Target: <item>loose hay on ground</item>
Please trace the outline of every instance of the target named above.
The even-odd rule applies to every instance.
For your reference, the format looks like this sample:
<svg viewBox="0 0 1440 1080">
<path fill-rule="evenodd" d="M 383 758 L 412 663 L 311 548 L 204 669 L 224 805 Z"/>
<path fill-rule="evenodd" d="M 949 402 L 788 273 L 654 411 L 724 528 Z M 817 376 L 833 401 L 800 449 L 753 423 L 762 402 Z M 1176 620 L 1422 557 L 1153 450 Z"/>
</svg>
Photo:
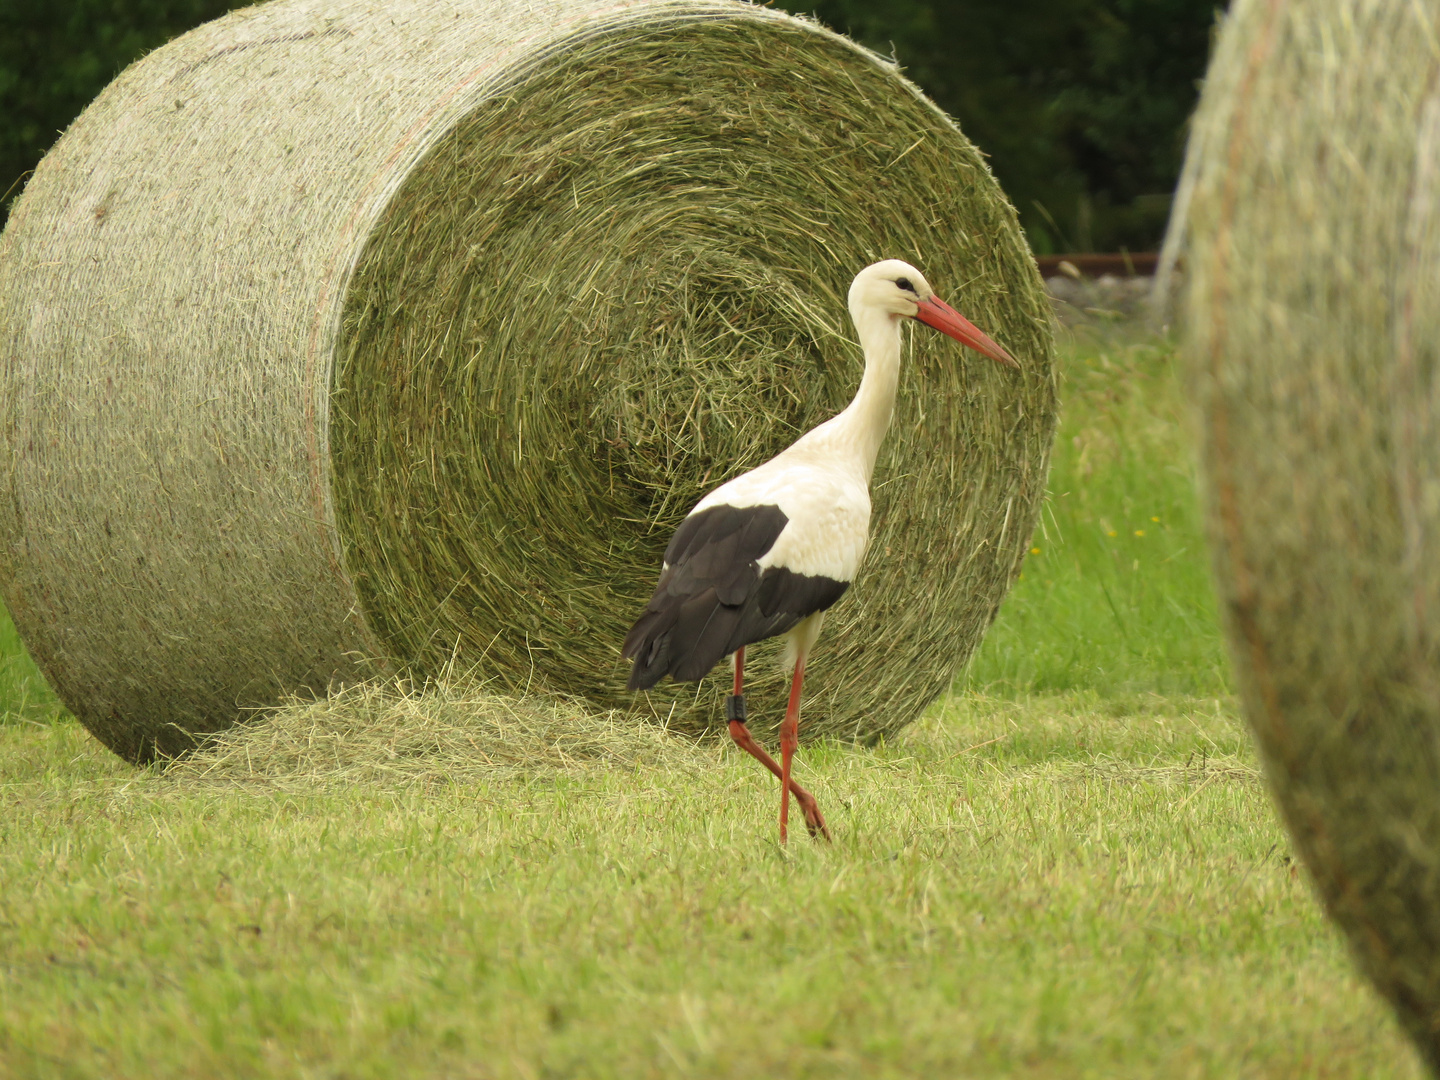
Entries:
<svg viewBox="0 0 1440 1080">
<path fill-rule="evenodd" d="M 203 26 L 130 67 L 75 124 L 36 172 L 0 240 L 0 349 L 4 356 L 0 579 L 17 627 L 63 700 L 100 739 L 130 759 L 173 753 L 290 693 L 405 669 L 423 681 L 456 658 L 512 694 L 539 687 L 606 709 L 631 705 L 693 733 L 719 724 L 724 680 L 627 697 L 618 644 L 652 584 L 669 531 L 703 490 L 758 462 L 843 405 L 862 372 L 843 298 L 858 267 L 897 254 L 917 261 L 946 296 L 1023 361 L 1018 374 L 918 335 L 905 365 L 897 424 L 878 466 L 871 561 L 829 622 L 808 686 L 806 733 L 873 739 L 911 722 L 975 648 L 1019 566 L 1043 496 L 1056 412 L 1049 305 L 1013 213 L 975 148 L 887 62 L 814 24 L 750 4 L 539 0 L 531 4 L 276 0 Z M 762 730 L 784 712 L 782 674 L 755 663 L 751 711 Z"/>
<path fill-rule="evenodd" d="M 697 770 L 709 758 L 692 740 L 619 712 L 594 713 L 581 704 L 543 695 L 514 698 L 465 680 L 417 685 L 378 680 L 335 690 L 320 700 L 295 699 L 249 723 L 209 736 L 199 748 L 165 766 L 166 776 L 187 781 L 348 783 L 362 781 L 463 783 L 481 777 L 530 777 L 598 769 Z"/>
</svg>

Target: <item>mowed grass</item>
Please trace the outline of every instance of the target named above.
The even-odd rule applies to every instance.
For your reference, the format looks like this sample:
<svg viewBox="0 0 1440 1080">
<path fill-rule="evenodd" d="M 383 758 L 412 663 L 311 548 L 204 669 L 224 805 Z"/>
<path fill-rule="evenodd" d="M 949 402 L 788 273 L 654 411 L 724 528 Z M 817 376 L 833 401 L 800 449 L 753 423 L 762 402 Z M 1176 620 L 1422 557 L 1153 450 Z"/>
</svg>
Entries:
<svg viewBox="0 0 1440 1080">
<path fill-rule="evenodd" d="M 1201 531 L 1186 413 L 1174 367 L 1174 348 L 1164 339 L 1073 330 L 1063 351 L 1063 419 L 1052 464 L 1050 495 L 1021 577 L 966 672 L 963 686 L 1008 694 L 1091 689 L 1107 694 L 1139 691 L 1215 696 L 1230 689 Z"/>
<path fill-rule="evenodd" d="M 0 725 L 11 723 L 35 723 L 48 724 L 69 716 L 29 656 L 7 611 L 0 604 Z"/>
<path fill-rule="evenodd" d="M 491 770 L 477 756 L 448 772 L 430 767 L 290 771 L 227 753 L 225 769 L 134 770 L 110 756 L 34 690 L 0 728 L 0 1076 L 37 1077 L 1230 1077 L 1420 1077 L 1421 1071 L 1383 1006 L 1360 980 L 1293 864 L 1230 698 L 1200 546 L 1168 348 L 1092 341 L 1067 350 L 1067 417 L 1057 450 L 1053 511 L 1018 587 L 956 693 L 890 746 L 807 746 L 799 768 L 828 814 L 837 842 L 775 844 L 776 785 L 730 748 L 673 743 L 644 763 Z"/>
</svg>

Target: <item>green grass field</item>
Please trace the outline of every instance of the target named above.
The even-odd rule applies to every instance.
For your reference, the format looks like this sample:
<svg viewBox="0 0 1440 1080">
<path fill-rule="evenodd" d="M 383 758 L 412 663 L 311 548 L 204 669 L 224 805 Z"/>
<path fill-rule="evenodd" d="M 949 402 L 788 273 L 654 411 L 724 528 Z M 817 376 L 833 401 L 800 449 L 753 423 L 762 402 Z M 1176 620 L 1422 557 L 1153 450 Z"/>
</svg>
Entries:
<svg viewBox="0 0 1440 1080">
<path fill-rule="evenodd" d="M 1048 512 L 1021 581 L 954 693 L 897 742 L 872 750 L 833 745 L 802 750 L 800 771 L 828 814 L 837 842 L 775 844 L 776 785 L 726 746 L 657 745 L 653 760 L 618 766 L 414 769 L 398 758 L 361 773 L 237 768 L 134 771 L 102 750 L 60 711 L 10 635 L 0 675 L 0 1076 L 9 1077 L 1077 1077 L 1419 1077 L 1422 1072 L 1385 1010 L 1359 979 L 1289 856 L 1229 692 L 1201 545 L 1171 354 L 1164 345 L 1074 341 L 1065 351 L 1065 407 Z"/>
<path fill-rule="evenodd" d="M 1143 339 L 1121 345 L 1088 335 L 1071 339 L 1063 354 L 1063 418 L 1052 466 L 1049 500 L 1022 576 L 966 674 L 965 688 L 1006 695 L 1087 689 L 1108 696 L 1135 692 L 1211 696 L 1227 694 L 1228 678 L 1200 530 L 1184 411 L 1172 368 L 1174 352 L 1162 343 Z"/>
</svg>

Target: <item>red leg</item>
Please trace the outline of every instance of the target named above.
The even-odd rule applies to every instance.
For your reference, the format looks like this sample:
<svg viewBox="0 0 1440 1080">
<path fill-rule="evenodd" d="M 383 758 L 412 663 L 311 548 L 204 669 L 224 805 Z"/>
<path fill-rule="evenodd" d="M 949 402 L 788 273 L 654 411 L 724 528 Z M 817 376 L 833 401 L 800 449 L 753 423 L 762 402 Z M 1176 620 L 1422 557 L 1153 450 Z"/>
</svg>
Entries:
<svg viewBox="0 0 1440 1080">
<path fill-rule="evenodd" d="M 780 817 L 780 840 L 783 845 L 787 842 L 787 831 L 792 759 L 798 744 L 799 709 L 805 662 L 803 654 L 796 661 L 786 715 L 780 727 L 780 743 L 782 759 L 782 799 Z"/>
<path fill-rule="evenodd" d="M 754 739 L 744 721 L 734 720 L 729 723 L 729 731 L 737 746 L 754 757 L 778 778 L 783 779 L 782 768 Z M 788 791 L 794 794 L 805 814 L 807 827 L 811 835 L 822 835 L 827 841 L 832 839 L 814 796 L 792 779 L 788 786 Z M 738 697 L 743 691 L 743 647 L 735 653 L 736 670 L 734 692 Z"/>
<path fill-rule="evenodd" d="M 746 725 L 738 720 L 729 723 L 730 734 L 737 745 L 759 761 L 778 778 L 782 777 L 782 768 L 753 738 Z M 824 819 L 812 794 L 792 779 L 788 789 L 795 797 L 805 814 L 807 827 L 812 835 L 821 835 L 828 841 L 831 837 Z"/>
</svg>

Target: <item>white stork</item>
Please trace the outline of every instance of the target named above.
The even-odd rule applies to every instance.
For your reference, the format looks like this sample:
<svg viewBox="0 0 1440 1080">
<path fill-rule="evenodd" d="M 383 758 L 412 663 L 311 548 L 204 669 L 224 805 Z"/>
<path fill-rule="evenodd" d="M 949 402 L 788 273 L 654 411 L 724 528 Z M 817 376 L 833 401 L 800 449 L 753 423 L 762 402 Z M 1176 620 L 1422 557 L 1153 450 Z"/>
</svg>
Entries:
<svg viewBox="0 0 1440 1080">
<path fill-rule="evenodd" d="M 731 738 L 781 780 L 780 840 L 786 843 L 789 796 L 792 791 L 804 812 L 809 832 L 830 835 L 814 797 L 791 778 L 791 761 L 797 745 L 801 690 L 807 657 L 820 632 L 824 614 L 849 587 L 866 551 L 871 507 L 868 489 L 879 448 L 892 419 L 902 349 L 901 322 L 913 317 L 1003 364 L 1019 367 L 1010 354 L 938 297 L 917 269 L 901 260 L 885 260 L 865 268 L 854 278 L 847 301 L 867 361 L 859 390 L 849 406 L 765 463 L 726 482 L 701 499 L 679 527 L 667 547 L 657 588 L 625 639 L 622 655 L 634 661 L 627 688 L 648 690 L 667 674 L 678 680 L 701 680 L 722 657 L 734 654 L 734 689 L 726 704 Z M 788 709 L 780 729 L 781 765 L 756 743 L 747 728 L 743 694 L 744 647 L 781 633 L 787 637 L 785 665 L 794 667 Z"/>
</svg>

